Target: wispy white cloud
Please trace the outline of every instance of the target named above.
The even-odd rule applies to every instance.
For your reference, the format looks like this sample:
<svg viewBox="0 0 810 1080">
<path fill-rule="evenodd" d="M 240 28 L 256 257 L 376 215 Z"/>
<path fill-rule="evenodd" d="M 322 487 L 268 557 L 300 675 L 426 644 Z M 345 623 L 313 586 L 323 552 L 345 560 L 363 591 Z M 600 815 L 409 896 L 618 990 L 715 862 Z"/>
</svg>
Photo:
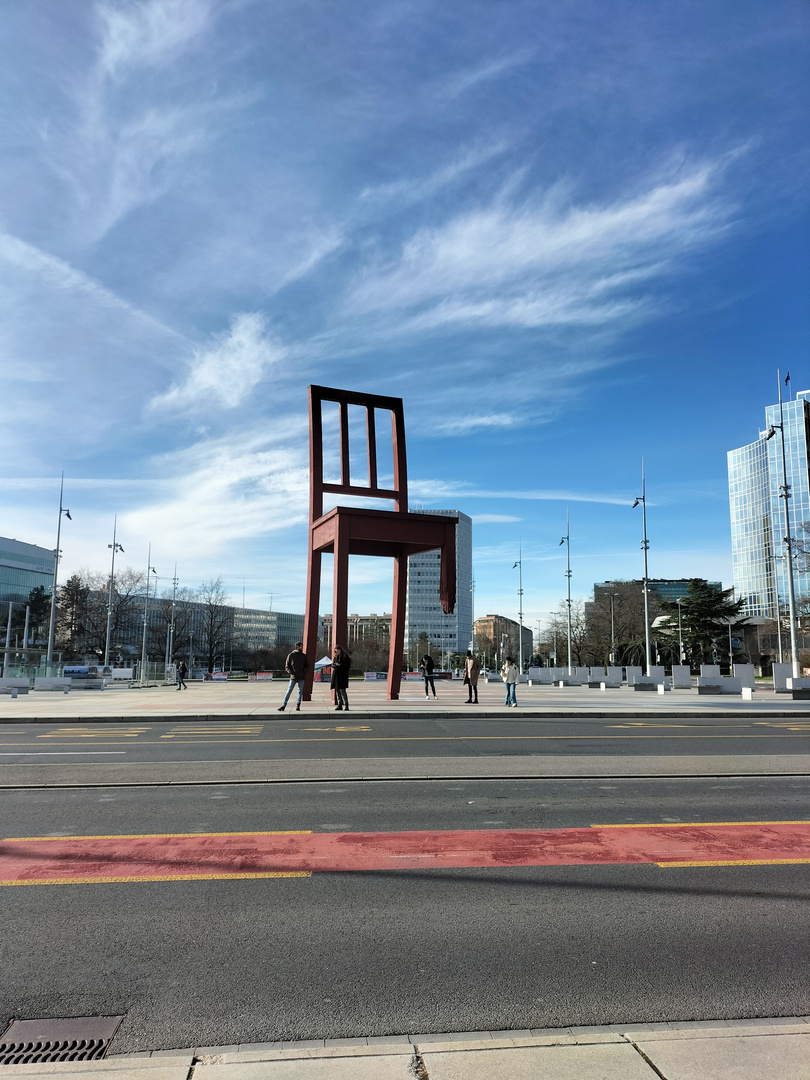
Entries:
<svg viewBox="0 0 810 1080">
<path fill-rule="evenodd" d="M 655 290 L 678 267 L 683 257 L 708 245 L 727 228 L 732 207 L 716 193 L 723 161 L 680 170 L 674 176 L 654 181 L 632 196 L 604 205 L 575 206 L 566 190 L 558 186 L 540 198 L 518 203 L 504 196 L 485 208 L 468 211 L 435 228 L 422 228 L 405 243 L 397 260 L 368 268 L 355 282 L 349 300 L 351 311 L 387 317 L 400 313 L 395 331 L 474 326 L 548 327 L 561 325 L 600 326 L 624 323 L 656 311 Z"/>
<path fill-rule="evenodd" d="M 522 422 L 520 418 L 512 414 L 506 413 L 490 413 L 484 414 L 462 416 L 456 419 L 448 420 L 438 425 L 437 430 L 441 433 L 450 435 L 465 434 L 481 429 L 509 428 L 517 426 Z"/>
<path fill-rule="evenodd" d="M 486 60 L 480 64 L 454 74 L 448 79 L 443 82 L 438 91 L 438 96 L 453 99 L 482 84 L 499 78 L 505 73 L 518 66 L 529 62 L 535 54 L 533 49 L 526 48 L 491 60 Z"/>
<path fill-rule="evenodd" d="M 363 189 L 360 194 L 359 199 L 371 203 L 393 200 L 402 205 L 408 205 L 434 196 L 444 188 L 450 186 L 499 155 L 504 153 L 507 148 L 506 142 L 497 142 L 468 149 L 453 161 L 426 176 L 406 179 Z"/>
<path fill-rule="evenodd" d="M 185 380 L 174 385 L 167 391 L 152 398 L 147 407 L 153 411 L 169 411 L 173 413 L 217 411 L 234 408 L 243 402 L 266 375 L 270 366 L 282 360 L 286 354 L 285 348 L 268 334 L 265 317 L 258 313 L 243 313 L 234 317 L 229 331 L 218 336 L 209 348 L 195 350 Z"/>
<path fill-rule="evenodd" d="M 128 69 L 166 65 L 206 34 L 211 27 L 214 4 L 209 0 L 140 0 L 133 4 L 101 2 L 95 6 L 100 38 L 98 64 L 106 75 L 113 77 Z"/>
<path fill-rule="evenodd" d="M 598 503 L 617 505 L 631 505 L 633 499 L 608 493 L 582 492 L 567 490 L 549 490 L 481 489 L 458 482 L 452 482 L 439 479 L 415 479 L 409 481 L 409 489 L 413 502 L 423 501 L 430 503 L 446 503 L 451 500 L 460 501 L 466 499 L 512 499 L 519 500 Z"/>
<path fill-rule="evenodd" d="M 510 515 L 504 515 L 488 513 L 470 515 L 473 523 L 474 524 L 499 524 L 514 523 L 521 522 L 522 518 Z"/>
</svg>

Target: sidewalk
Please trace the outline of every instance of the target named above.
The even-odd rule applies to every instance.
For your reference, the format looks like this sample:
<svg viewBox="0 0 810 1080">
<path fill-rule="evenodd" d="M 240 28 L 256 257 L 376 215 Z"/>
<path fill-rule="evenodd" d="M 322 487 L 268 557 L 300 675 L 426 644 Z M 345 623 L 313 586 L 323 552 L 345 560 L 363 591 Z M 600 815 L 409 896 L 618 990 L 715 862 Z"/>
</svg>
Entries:
<svg viewBox="0 0 810 1080">
<path fill-rule="evenodd" d="M 27 1077 L 68 1077 L 72 1080 L 250 1080 L 663 1080 L 810 1080 L 810 1017 L 601 1026 L 528 1031 L 474 1032 L 194 1048 L 110 1057 L 101 1061 L 0 1066 L 0 1075 L 6 1080 Z"/>
</svg>

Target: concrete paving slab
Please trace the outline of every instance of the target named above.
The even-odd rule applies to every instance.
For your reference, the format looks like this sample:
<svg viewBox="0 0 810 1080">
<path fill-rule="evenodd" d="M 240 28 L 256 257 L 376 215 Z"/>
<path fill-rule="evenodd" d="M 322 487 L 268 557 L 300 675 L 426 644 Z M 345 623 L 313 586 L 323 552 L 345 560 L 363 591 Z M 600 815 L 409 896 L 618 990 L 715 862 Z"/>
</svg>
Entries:
<svg viewBox="0 0 810 1080">
<path fill-rule="evenodd" d="M 2 1080 L 32 1080 L 36 1078 L 47 1078 L 53 1080 L 63 1077 L 72 1080 L 128 1080 L 136 1077 L 140 1080 L 187 1080 L 193 1059 L 189 1056 L 184 1058 L 142 1059 L 127 1062 L 108 1060 L 85 1062 L 60 1062 L 20 1065 L 0 1065 Z"/>
<path fill-rule="evenodd" d="M 786 1034 L 808 1034 L 807 1025 L 799 1023 L 795 1024 L 790 1023 L 770 1026 L 747 1026 L 743 1023 L 727 1027 L 715 1027 L 702 1029 L 698 1032 L 701 1038 L 712 1039 L 727 1037 L 731 1035 L 745 1037 L 772 1036 Z M 628 1028 L 623 1034 L 632 1041 L 637 1042 L 641 1039 L 649 1042 L 690 1040 L 696 1037 L 695 1026 L 666 1030 L 645 1032 L 644 1030 L 634 1031 Z M 810 1070 L 808 1070 L 808 1080 L 810 1080 Z"/>
<path fill-rule="evenodd" d="M 763 1080 L 776 1076 L 781 1080 L 807 1080 L 810 1076 L 810 1034 L 785 1034 L 757 1037 L 731 1036 L 685 1040 L 638 1041 L 636 1045 L 651 1060 L 662 1075 L 669 1080 Z M 434 1078 L 431 1074 L 431 1080 L 443 1080 L 441 1076 Z"/>
<path fill-rule="evenodd" d="M 195 1080 L 415 1080 L 412 1065 L 415 1056 L 411 1053 L 396 1055 L 379 1055 L 360 1057 L 327 1058 L 241 1062 L 218 1062 L 196 1064 L 194 1072 Z"/>
<path fill-rule="evenodd" d="M 497 1049 L 463 1053 L 425 1051 L 422 1055 L 430 1080 L 508 1080 L 660 1080 L 660 1076 L 644 1060 L 632 1046 L 626 1043 L 589 1046 Z"/>
</svg>

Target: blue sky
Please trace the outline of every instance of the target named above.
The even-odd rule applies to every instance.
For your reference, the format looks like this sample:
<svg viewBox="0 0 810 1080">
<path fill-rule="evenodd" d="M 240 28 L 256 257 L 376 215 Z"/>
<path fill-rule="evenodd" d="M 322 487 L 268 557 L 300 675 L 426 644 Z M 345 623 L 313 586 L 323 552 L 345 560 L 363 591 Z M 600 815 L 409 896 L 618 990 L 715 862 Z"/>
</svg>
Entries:
<svg viewBox="0 0 810 1080">
<path fill-rule="evenodd" d="M 61 578 L 79 568 L 105 569 L 115 513 L 126 562 L 145 567 L 147 543 L 165 587 L 176 563 L 183 585 L 221 574 L 236 602 L 302 612 L 306 561 L 308 383 L 402 396 L 405 402 L 412 506 L 462 509 L 473 517 L 476 612 L 517 613 L 517 552 L 522 544 L 526 622 L 541 621 L 565 593 L 564 520 L 570 511 L 573 593 L 587 596 L 596 580 L 641 577 L 640 471 L 646 461 L 651 577 L 705 576 L 731 584 L 726 452 L 755 438 L 786 368 L 796 390 L 808 388 L 808 136 L 810 12 L 803 1 L 530 0 L 253 0 L 31 0 L 3 5 L 0 81 L 4 106 L 0 137 L 0 349 L 5 409 L 0 435 L 0 533 L 53 547 L 61 470 L 73 520 L 63 526 Z M 350 611 L 390 610 L 390 565 L 353 559 Z"/>
</svg>

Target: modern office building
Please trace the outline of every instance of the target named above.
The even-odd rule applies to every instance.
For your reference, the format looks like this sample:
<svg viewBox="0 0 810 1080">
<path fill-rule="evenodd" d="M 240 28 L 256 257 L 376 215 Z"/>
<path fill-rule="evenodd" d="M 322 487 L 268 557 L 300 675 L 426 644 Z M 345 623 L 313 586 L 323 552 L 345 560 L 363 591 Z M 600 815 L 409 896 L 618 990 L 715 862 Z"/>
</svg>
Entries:
<svg viewBox="0 0 810 1080">
<path fill-rule="evenodd" d="M 728 453 L 728 464 L 733 574 L 735 597 L 745 600 L 743 614 L 750 617 L 775 618 L 779 609 L 785 609 L 788 596 L 785 503 L 782 493 L 782 439 L 784 435 L 785 469 L 789 494 L 790 535 L 795 543 L 804 544 L 810 539 L 804 531 L 810 527 L 810 474 L 808 470 L 810 435 L 810 391 L 803 391 L 782 405 L 783 428 L 780 432 L 780 406 L 776 404 L 765 408 L 765 426 L 756 441 Z M 794 588 L 796 597 L 810 597 L 810 568 L 805 558 L 794 559 Z"/>
<path fill-rule="evenodd" d="M 264 648 L 270 649 L 281 646 L 291 646 L 303 638 L 304 616 L 290 613 L 267 611 L 258 609 L 232 608 L 233 625 L 232 630 L 234 640 L 239 643 L 240 647 L 248 651 Z"/>
<path fill-rule="evenodd" d="M 648 591 L 650 598 L 674 602 L 686 595 L 688 591 L 690 579 L 648 579 Z M 610 596 L 617 587 L 638 589 L 638 595 L 642 595 L 643 581 L 638 579 L 629 581 L 608 581 L 594 584 L 593 601 L 597 602 L 602 598 Z M 722 588 L 722 584 L 718 582 L 707 582 L 714 588 Z"/>
<path fill-rule="evenodd" d="M 51 592 L 54 569 L 54 551 L 31 544 L 0 536 L 0 604 L 9 602 L 26 603 L 32 589 L 42 586 L 47 593 Z"/>
<path fill-rule="evenodd" d="M 459 522 L 456 531 L 456 604 L 453 614 L 444 614 L 439 598 L 440 552 L 435 550 L 412 556 L 408 560 L 408 585 L 406 611 L 406 648 L 414 645 L 422 633 L 444 653 L 463 653 L 470 647 L 472 639 L 472 522 L 469 516 L 457 510 L 429 510 L 419 509 L 419 513 L 455 516 Z"/>
</svg>

